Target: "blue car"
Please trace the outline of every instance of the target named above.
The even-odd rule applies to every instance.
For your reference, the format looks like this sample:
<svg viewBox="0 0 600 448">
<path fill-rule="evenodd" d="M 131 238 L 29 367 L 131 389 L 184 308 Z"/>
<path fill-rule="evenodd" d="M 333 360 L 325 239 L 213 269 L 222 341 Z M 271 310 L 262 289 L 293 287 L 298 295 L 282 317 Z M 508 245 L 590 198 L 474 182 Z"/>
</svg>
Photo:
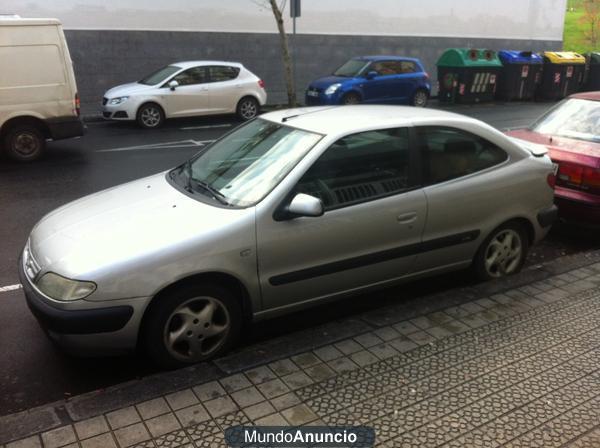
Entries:
<svg viewBox="0 0 600 448">
<path fill-rule="evenodd" d="M 341 66 L 330 76 L 317 79 L 310 84 L 305 94 L 305 105 L 328 105 L 366 103 L 372 103 L 383 104 L 387 103 L 402 104 L 409 104 L 423 108 L 427 103 L 431 89 L 429 77 L 419 59 L 393 56 L 362 56 L 351 59 Z"/>
</svg>

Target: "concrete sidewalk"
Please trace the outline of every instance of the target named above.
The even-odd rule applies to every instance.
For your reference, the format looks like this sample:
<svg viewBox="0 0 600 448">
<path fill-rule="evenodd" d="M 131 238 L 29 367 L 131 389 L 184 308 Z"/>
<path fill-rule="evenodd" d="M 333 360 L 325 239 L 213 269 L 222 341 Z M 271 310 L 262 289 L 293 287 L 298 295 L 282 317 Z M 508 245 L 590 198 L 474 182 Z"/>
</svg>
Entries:
<svg viewBox="0 0 600 448">
<path fill-rule="evenodd" d="M 350 319 L 241 350 L 213 363 L 167 373 L 0 419 L 0 441 L 6 448 L 43 447 L 222 447 L 223 429 L 236 424 L 279 425 L 369 425 L 376 429 L 377 446 L 394 447 L 561 447 L 600 447 L 600 252 L 566 257 L 509 278 L 419 299 L 428 303 L 418 308 L 411 302 L 383 308 Z"/>
</svg>

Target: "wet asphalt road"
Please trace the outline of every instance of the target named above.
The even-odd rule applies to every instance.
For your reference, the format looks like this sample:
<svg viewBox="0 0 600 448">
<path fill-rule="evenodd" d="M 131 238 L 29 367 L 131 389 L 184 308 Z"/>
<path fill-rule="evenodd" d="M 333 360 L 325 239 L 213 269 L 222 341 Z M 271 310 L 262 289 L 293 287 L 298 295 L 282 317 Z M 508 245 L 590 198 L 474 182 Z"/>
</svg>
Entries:
<svg viewBox="0 0 600 448">
<path fill-rule="evenodd" d="M 18 283 L 17 260 L 31 228 L 44 214 L 65 203 L 85 195 L 131 180 L 165 170 L 182 162 L 200 149 L 204 143 L 218 137 L 239 124 L 232 116 L 171 121 L 160 130 L 142 131 L 132 124 L 99 122 L 89 123 L 84 138 L 50 143 L 46 156 L 36 163 L 24 165 L 0 160 L 0 288 Z M 105 387 L 151 373 L 153 369 L 144 359 L 136 356 L 96 359 L 70 358 L 54 348 L 46 338 L 27 308 L 21 290 L 0 292 L 0 416 L 85 392 Z M 252 342 L 268 339 L 276 335 L 326 322 L 367 309 L 384 305 L 395 298 L 384 298 L 376 302 L 358 297 L 343 302 L 320 308 L 318 313 L 310 310 L 255 326 L 246 340 Z M 600 247 L 600 240 L 593 231 L 557 224 L 546 241 L 532 249 L 529 263 L 536 263 L 565 254 Z M 549 104 L 500 104 L 459 107 L 456 111 L 479 118 L 501 129 L 525 126 L 547 108 Z M 440 277 L 436 282 L 418 282 L 403 287 L 402 296 L 413 297 L 467 284 L 472 281 L 467 274 Z"/>
</svg>

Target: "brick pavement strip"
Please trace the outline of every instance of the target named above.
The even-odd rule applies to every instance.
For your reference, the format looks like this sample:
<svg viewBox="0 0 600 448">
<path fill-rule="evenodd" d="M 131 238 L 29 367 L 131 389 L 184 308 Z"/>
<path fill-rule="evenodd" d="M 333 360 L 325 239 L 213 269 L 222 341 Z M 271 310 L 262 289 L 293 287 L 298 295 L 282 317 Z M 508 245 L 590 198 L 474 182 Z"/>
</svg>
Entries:
<svg viewBox="0 0 600 448">
<path fill-rule="evenodd" d="M 380 311 L 365 313 L 365 322 L 380 320 L 381 326 L 355 326 L 362 331 L 337 341 L 325 340 L 323 346 L 259 365 L 254 362 L 234 375 L 220 376 L 213 371 L 202 384 L 192 384 L 183 371 L 173 372 L 175 383 L 158 396 L 139 394 L 135 401 L 121 397 L 112 409 L 105 400 L 98 407 L 100 415 L 89 415 L 95 404 L 90 398 L 85 404 L 87 419 L 66 422 L 64 409 L 44 408 L 31 411 L 45 418 L 38 428 L 17 439 L 19 415 L 0 418 L 0 448 L 121 447 L 224 447 L 223 430 L 235 424 L 284 425 L 288 424 L 367 425 L 376 428 L 377 446 L 388 447 L 596 447 L 600 447 L 600 264 L 596 259 L 569 272 L 553 264 L 549 270 L 555 275 L 533 282 L 514 281 L 512 290 L 486 284 L 487 297 L 469 292 L 470 301 L 446 300 L 446 309 L 432 309 L 423 315 L 403 314 L 401 307 L 390 306 L 384 320 Z M 161 380 L 169 380 L 169 374 L 163 374 Z"/>
</svg>

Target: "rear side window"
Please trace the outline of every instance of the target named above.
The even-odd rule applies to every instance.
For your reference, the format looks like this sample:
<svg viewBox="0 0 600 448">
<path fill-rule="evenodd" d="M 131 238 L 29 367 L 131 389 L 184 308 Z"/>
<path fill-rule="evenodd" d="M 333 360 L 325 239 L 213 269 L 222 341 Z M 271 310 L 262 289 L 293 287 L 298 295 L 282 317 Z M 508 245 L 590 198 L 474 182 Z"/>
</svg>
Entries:
<svg viewBox="0 0 600 448">
<path fill-rule="evenodd" d="M 218 82 L 231 80 L 235 79 L 239 75 L 240 69 L 236 67 L 226 66 L 211 66 L 208 67 L 210 79 L 211 82 Z"/>
<path fill-rule="evenodd" d="M 376 61 L 378 62 L 373 62 L 369 70 L 370 71 L 376 71 L 380 76 L 384 76 L 400 74 L 402 73 L 402 61 Z"/>
<path fill-rule="evenodd" d="M 401 68 L 401 73 L 414 73 L 419 71 L 419 70 L 414 62 L 410 61 L 402 61 L 400 62 Z"/>
<path fill-rule="evenodd" d="M 329 210 L 368 201 L 398 193 L 411 189 L 414 183 L 410 175 L 409 162 L 410 157 L 409 134 L 406 128 L 371 131 L 356 134 L 342 138 L 329 147 L 305 174 L 296 186 L 296 192 L 308 194 L 320 198 L 323 202 L 325 210 Z"/>
<path fill-rule="evenodd" d="M 423 173 L 426 184 L 433 184 L 453 179 L 474 173 L 496 165 L 508 159 L 507 153 L 496 145 L 472 133 L 448 127 L 418 127 L 417 132 L 423 166 Z"/>
</svg>

